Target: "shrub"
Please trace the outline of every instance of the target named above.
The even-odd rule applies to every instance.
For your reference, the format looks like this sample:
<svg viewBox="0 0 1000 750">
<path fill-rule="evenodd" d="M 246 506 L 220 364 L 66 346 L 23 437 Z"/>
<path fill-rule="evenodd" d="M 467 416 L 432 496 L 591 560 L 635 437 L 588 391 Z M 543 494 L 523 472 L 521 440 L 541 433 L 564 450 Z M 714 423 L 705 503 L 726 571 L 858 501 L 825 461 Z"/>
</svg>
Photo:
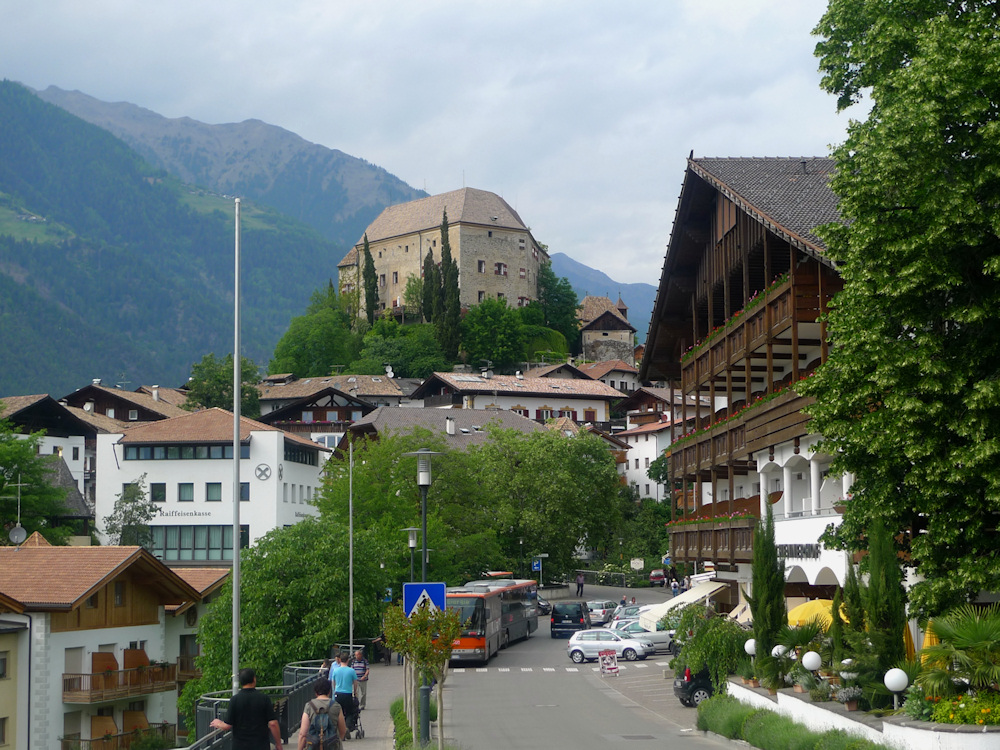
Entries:
<svg viewBox="0 0 1000 750">
<path fill-rule="evenodd" d="M 748 732 L 743 738 L 752 745 L 769 750 L 813 750 L 820 736 L 807 728 L 767 710 L 758 722 L 750 722 L 747 726 Z"/>
<path fill-rule="evenodd" d="M 740 702 L 732 697 L 724 695 L 716 695 L 698 705 L 697 728 L 703 731 L 711 731 L 731 739 L 735 739 L 741 737 L 742 728 L 748 717 L 759 710 Z"/>
<path fill-rule="evenodd" d="M 985 692 L 977 695 L 970 694 L 941 700 L 936 705 L 932 713 L 932 720 L 939 723 L 979 725 L 1000 725 L 1000 694 L 993 692 Z"/>
<path fill-rule="evenodd" d="M 815 750 L 870 750 L 885 749 L 884 745 L 874 743 L 863 738 L 852 735 L 842 730 L 831 730 L 822 734 L 819 740 L 815 746 Z"/>
</svg>

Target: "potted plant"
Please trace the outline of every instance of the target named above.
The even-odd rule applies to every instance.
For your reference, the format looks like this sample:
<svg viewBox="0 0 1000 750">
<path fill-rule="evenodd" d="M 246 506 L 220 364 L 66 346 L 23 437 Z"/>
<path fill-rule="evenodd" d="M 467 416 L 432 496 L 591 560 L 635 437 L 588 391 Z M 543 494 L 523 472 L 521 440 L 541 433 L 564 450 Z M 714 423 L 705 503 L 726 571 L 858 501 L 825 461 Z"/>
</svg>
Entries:
<svg viewBox="0 0 1000 750">
<path fill-rule="evenodd" d="M 741 678 L 744 685 L 750 685 L 755 678 L 754 675 L 754 669 L 752 663 L 748 660 L 742 660 L 737 667 L 737 673 Z"/>
<path fill-rule="evenodd" d="M 833 688 L 826 680 L 817 680 L 816 686 L 809 690 L 810 699 L 814 702 L 826 702 L 831 700 L 833 693 Z"/>
<path fill-rule="evenodd" d="M 858 711 L 858 702 L 862 695 L 862 689 L 858 686 L 847 686 L 839 689 L 836 694 L 837 701 L 843 703 L 847 711 Z"/>
</svg>

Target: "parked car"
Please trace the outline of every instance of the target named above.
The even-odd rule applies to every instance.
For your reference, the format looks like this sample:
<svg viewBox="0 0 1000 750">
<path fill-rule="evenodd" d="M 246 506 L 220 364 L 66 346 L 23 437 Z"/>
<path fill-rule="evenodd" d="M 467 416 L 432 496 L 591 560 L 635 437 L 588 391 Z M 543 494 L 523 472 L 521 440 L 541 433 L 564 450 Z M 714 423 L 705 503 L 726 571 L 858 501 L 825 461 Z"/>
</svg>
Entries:
<svg viewBox="0 0 1000 750">
<path fill-rule="evenodd" d="M 617 632 L 606 629 L 594 629 L 575 633 L 571 636 L 567 645 L 567 652 L 572 661 L 576 663 L 597 659 L 600 651 L 613 649 L 618 657 L 628 661 L 643 660 L 655 652 L 655 648 L 651 642 L 623 636 Z"/>
<path fill-rule="evenodd" d="M 642 605 L 637 604 L 633 605 L 630 605 L 616 609 L 612 619 L 618 620 L 633 619 L 638 618 L 639 613 L 655 605 Z"/>
<path fill-rule="evenodd" d="M 703 701 L 712 696 L 714 690 L 709 672 L 705 670 L 693 675 L 688 667 L 680 676 L 675 676 L 673 687 L 674 693 L 683 706 L 696 707 Z"/>
<path fill-rule="evenodd" d="M 649 575 L 649 581 L 651 586 L 665 586 L 666 582 L 666 574 L 664 569 L 652 569 Z"/>
<path fill-rule="evenodd" d="M 587 605 L 589 609 L 591 621 L 592 623 L 599 622 L 603 624 L 610 621 L 616 608 L 618 605 L 612 601 L 588 601 Z"/>
<path fill-rule="evenodd" d="M 591 626 L 588 606 L 584 602 L 560 601 L 553 603 L 550 616 L 551 637 L 555 638 L 576 632 L 580 630 L 588 630 Z"/>
<path fill-rule="evenodd" d="M 537 596 L 537 601 L 538 613 L 541 615 L 550 615 L 551 611 L 551 604 L 545 599 L 541 595 Z"/>
<path fill-rule="evenodd" d="M 657 651 L 661 651 L 670 654 L 674 654 L 674 645 L 673 640 L 674 630 L 666 630 L 657 622 L 657 630 L 653 632 L 647 630 L 641 626 L 638 620 L 624 621 L 620 627 L 615 628 L 616 632 L 635 638 L 652 642 Z"/>
</svg>

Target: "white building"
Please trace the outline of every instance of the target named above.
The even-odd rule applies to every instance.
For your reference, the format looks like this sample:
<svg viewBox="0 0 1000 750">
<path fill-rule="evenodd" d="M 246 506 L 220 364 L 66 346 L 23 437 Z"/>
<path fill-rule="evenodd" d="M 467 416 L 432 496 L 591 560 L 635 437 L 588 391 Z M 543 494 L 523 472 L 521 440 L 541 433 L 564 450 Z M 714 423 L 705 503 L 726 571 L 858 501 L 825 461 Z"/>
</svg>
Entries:
<svg viewBox="0 0 1000 750">
<path fill-rule="evenodd" d="M 626 483 L 637 491 L 640 498 L 650 498 L 661 502 L 669 496 L 667 487 L 657 483 L 648 476 L 649 466 L 670 446 L 670 419 L 666 419 L 633 426 L 615 434 L 616 438 L 626 442 L 629 446 L 626 463 L 618 465 L 625 468 L 620 472 L 626 479 Z"/>
<path fill-rule="evenodd" d="M 152 520 L 154 554 L 169 563 L 199 561 L 231 561 L 233 516 L 232 430 L 233 414 L 215 407 L 162 421 L 139 424 L 120 433 L 98 435 L 98 477 L 96 511 L 98 529 L 103 531 L 104 518 L 110 514 L 123 487 L 144 477 L 148 496 L 161 510 Z M 322 469 L 330 450 L 311 441 L 243 417 L 240 430 L 241 452 L 241 546 L 250 545 L 269 531 L 318 514 L 312 502 L 321 481 Z"/>
</svg>

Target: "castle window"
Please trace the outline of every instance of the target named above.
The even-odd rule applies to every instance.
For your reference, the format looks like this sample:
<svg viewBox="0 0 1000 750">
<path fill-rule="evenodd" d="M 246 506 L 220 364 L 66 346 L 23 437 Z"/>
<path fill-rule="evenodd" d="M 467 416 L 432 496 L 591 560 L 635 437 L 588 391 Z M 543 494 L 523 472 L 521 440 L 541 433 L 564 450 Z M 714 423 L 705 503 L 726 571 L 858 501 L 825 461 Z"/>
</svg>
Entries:
<svg viewBox="0 0 1000 750">
<path fill-rule="evenodd" d="M 521 279 L 525 279 L 526 277 L 526 269 L 522 267 L 522 268 L 519 269 L 519 275 Z"/>
<path fill-rule="evenodd" d="M 482 260 L 477 260 L 477 269 L 479 273 L 486 273 L 486 261 Z"/>
<path fill-rule="evenodd" d="M 478 302 L 482 303 L 485 299 L 485 291 L 481 290 L 479 291 L 478 292 Z"/>
<path fill-rule="evenodd" d="M 392 283 L 394 284 L 398 284 L 398 271 L 393 271 L 392 274 Z"/>
</svg>

